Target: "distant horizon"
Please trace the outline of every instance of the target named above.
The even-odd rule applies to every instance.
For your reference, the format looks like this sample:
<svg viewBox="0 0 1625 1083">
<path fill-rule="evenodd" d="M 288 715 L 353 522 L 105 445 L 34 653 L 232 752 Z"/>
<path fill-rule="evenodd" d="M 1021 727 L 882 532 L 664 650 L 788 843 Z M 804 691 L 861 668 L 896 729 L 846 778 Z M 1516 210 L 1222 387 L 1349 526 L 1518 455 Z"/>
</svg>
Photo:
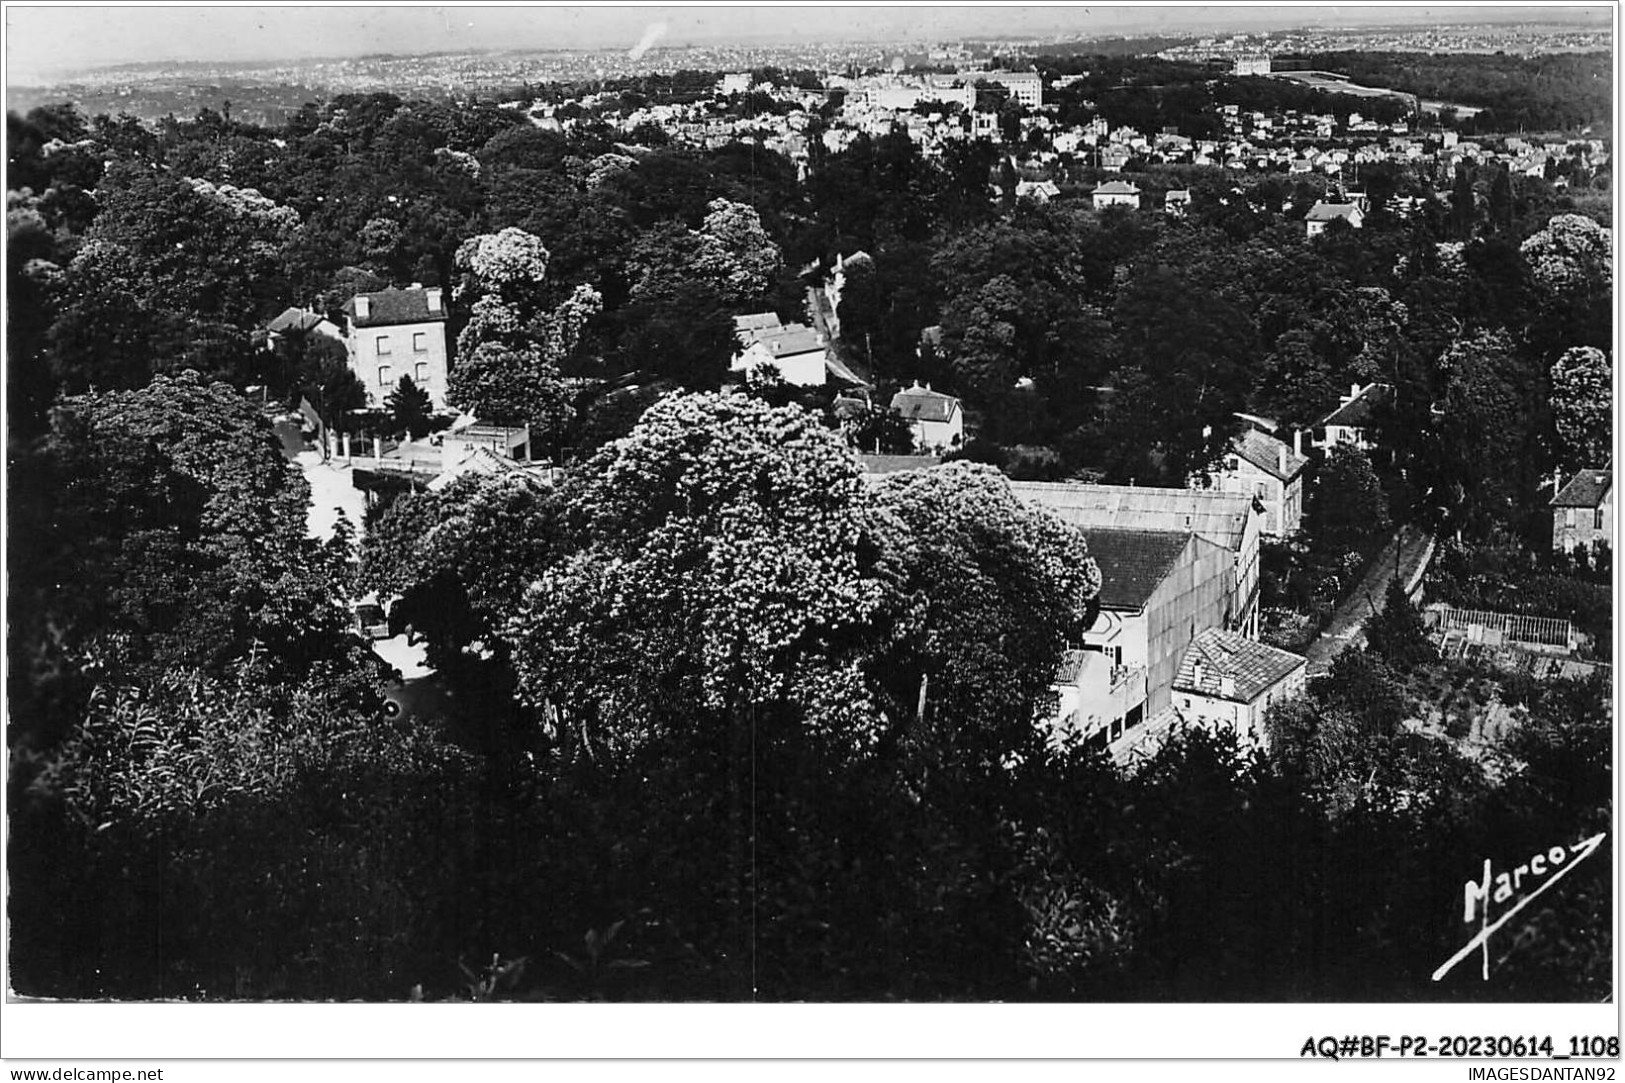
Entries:
<svg viewBox="0 0 1625 1083">
<path fill-rule="evenodd" d="M 116 8 L 79 5 L 23 5 L 6 9 L 7 85 L 40 86 L 123 67 L 153 64 L 251 64 L 333 62 L 380 56 L 668 49 L 895 43 L 900 49 L 963 40 L 1016 41 L 1048 37 L 1096 38 L 1422 27 L 1432 25 L 1567 25 L 1603 29 L 1612 25 L 1612 8 L 1598 5 L 1513 6 L 1449 3 L 1421 5 L 1209 5 L 885 6 L 834 5 L 777 7 L 768 5 L 625 7 L 546 5 L 491 7 L 404 6 Z"/>
</svg>

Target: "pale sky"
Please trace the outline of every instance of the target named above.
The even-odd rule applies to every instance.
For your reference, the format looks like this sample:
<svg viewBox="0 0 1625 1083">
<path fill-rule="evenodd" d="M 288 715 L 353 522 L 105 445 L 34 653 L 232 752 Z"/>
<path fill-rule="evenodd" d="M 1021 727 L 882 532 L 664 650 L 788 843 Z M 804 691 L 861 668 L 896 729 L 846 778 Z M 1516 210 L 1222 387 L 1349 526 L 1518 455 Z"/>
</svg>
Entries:
<svg viewBox="0 0 1625 1083">
<path fill-rule="evenodd" d="M 1576 18 L 1588 13 L 1606 24 L 1609 8 L 1591 5 L 1541 7 L 1438 3 L 1385 5 L 1090 5 L 1004 6 L 927 4 L 790 6 L 728 4 L 665 6 L 525 4 L 500 7 L 420 4 L 271 6 L 8 4 L 5 9 L 7 80 L 14 84 L 44 81 L 87 68 L 143 60 L 256 60 L 515 48 L 631 48 L 653 26 L 664 24 L 663 44 L 852 40 L 926 41 L 964 37 L 1076 32 L 1081 35 L 1218 29 L 1257 30 L 1288 27 L 1472 21 L 1487 17 Z"/>
</svg>

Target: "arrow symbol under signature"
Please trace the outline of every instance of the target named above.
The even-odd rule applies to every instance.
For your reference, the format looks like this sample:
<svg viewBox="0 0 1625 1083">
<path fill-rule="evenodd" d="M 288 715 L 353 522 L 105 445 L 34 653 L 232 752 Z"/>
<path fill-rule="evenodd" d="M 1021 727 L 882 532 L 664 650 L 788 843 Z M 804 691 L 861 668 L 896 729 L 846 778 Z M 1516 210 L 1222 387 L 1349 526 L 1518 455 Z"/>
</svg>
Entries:
<svg viewBox="0 0 1625 1083">
<path fill-rule="evenodd" d="M 1538 888 L 1522 899 L 1493 923 L 1485 925 L 1473 938 L 1433 973 L 1432 980 L 1438 981 L 1448 974 L 1454 967 L 1479 947 L 1487 944 L 1489 937 L 1523 909 L 1574 869 L 1578 864 L 1597 850 L 1606 836 L 1605 832 L 1583 840 L 1573 846 L 1573 856 L 1558 869 Z"/>
</svg>

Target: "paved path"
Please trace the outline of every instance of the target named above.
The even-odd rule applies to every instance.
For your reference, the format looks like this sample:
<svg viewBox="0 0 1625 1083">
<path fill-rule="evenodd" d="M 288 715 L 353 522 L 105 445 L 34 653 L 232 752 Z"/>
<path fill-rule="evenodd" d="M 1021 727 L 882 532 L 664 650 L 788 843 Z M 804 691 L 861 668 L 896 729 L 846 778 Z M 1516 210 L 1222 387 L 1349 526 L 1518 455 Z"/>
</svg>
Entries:
<svg viewBox="0 0 1625 1083">
<path fill-rule="evenodd" d="M 1364 646 L 1363 623 L 1374 613 L 1384 609 L 1388 587 L 1397 567 L 1406 586 L 1414 591 L 1434 551 L 1435 539 L 1417 527 L 1405 524 L 1390 540 L 1370 566 L 1359 584 L 1338 607 L 1327 625 L 1305 653 L 1308 660 L 1308 676 L 1315 677 L 1325 673 L 1337 655 L 1350 646 Z"/>
</svg>

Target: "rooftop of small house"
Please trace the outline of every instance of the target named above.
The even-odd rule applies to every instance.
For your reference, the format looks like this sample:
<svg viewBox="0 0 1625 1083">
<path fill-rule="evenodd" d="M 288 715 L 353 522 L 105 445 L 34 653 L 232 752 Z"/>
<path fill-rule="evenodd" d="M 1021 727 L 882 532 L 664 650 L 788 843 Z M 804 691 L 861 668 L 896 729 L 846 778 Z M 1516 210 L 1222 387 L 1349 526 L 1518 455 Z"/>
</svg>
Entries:
<svg viewBox="0 0 1625 1083">
<path fill-rule="evenodd" d="M 1183 656 L 1173 686 L 1174 690 L 1248 704 L 1308 662 L 1303 656 L 1272 647 L 1234 632 L 1218 629 L 1209 629 L 1197 635 Z"/>
<path fill-rule="evenodd" d="M 915 421 L 946 422 L 952 419 L 953 412 L 959 407 L 959 400 L 952 396 L 933 391 L 929 386 L 916 383 L 910 387 L 896 393 L 890 404 L 891 409 L 896 410 L 906 420 Z"/>
<path fill-rule="evenodd" d="M 1309 462 L 1308 458 L 1296 453 L 1291 446 L 1272 436 L 1249 428 L 1233 441 L 1232 448 L 1238 456 L 1262 471 L 1284 482 L 1289 482 L 1301 474 Z"/>
<path fill-rule="evenodd" d="M 1611 470 L 1583 469 L 1556 494 L 1551 503 L 1552 507 L 1598 508 L 1611 490 Z"/>
<path fill-rule="evenodd" d="M 1320 422 L 1321 426 L 1365 427 L 1372 424 L 1374 408 L 1386 404 L 1392 393 L 1391 385 L 1374 383 L 1362 387 L 1357 384 L 1351 386 L 1350 394 L 1342 397 L 1341 404 Z"/>
<path fill-rule="evenodd" d="M 1351 202 L 1316 202 L 1307 213 L 1305 220 L 1309 222 L 1329 222 L 1341 219 L 1347 219 L 1361 212 L 1357 203 Z"/>
</svg>

